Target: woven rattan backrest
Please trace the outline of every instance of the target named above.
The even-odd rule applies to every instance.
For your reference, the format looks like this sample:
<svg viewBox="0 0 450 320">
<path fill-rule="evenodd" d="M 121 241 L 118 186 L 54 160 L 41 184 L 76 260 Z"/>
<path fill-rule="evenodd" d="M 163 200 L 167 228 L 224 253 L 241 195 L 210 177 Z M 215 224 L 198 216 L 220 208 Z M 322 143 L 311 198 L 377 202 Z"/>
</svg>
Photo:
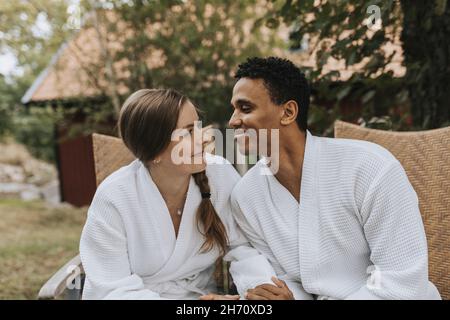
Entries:
<svg viewBox="0 0 450 320">
<path fill-rule="evenodd" d="M 99 134 L 94 133 L 92 136 L 92 140 L 94 159 L 96 182 L 97 186 L 109 175 L 120 168 L 132 162 L 135 158 L 133 154 L 129 151 L 120 138 Z"/>
</svg>

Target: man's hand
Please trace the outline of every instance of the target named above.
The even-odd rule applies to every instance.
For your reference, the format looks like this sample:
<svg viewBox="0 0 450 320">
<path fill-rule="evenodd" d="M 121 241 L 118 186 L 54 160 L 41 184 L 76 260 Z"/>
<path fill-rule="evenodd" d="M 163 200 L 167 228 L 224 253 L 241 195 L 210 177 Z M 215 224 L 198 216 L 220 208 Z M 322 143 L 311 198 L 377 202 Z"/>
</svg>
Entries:
<svg viewBox="0 0 450 320">
<path fill-rule="evenodd" d="M 241 296 L 237 295 L 223 295 L 215 294 L 209 293 L 211 294 L 204 295 L 199 298 L 201 300 L 239 300 Z"/>
<path fill-rule="evenodd" d="M 284 281 L 280 280 L 275 277 L 272 277 L 272 281 L 276 284 L 275 285 L 267 284 L 259 285 L 253 289 L 249 289 L 246 294 L 246 298 L 249 300 L 294 300 L 294 296 Z"/>
</svg>

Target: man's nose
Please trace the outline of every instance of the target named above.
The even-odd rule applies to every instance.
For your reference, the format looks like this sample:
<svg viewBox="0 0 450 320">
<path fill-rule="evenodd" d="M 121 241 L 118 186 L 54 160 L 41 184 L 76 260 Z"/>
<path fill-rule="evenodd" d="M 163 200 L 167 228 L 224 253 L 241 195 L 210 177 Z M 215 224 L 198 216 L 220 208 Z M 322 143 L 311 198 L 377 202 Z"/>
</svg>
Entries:
<svg viewBox="0 0 450 320">
<path fill-rule="evenodd" d="M 239 128 L 242 124 L 242 120 L 239 116 L 237 111 L 235 110 L 232 115 L 229 121 L 229 126 L 233 128 Z"/>
</svg>

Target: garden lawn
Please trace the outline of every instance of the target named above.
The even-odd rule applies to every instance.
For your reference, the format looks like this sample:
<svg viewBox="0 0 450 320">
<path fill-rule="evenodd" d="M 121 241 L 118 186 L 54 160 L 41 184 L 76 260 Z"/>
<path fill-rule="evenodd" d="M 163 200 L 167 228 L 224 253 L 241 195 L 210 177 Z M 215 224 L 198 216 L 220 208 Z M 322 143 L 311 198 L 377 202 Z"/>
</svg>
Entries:
<svg viewBox="0 0 450 320">
<path fill-rule="evenodd" d="M 9 200 L 0 200 L 0 299 L 36 299 L 40 288 L 52 274 L 78 253 L 79 238 L 86 216 L 86 208 L 79 209 L 68 206 L 52 207 L 41 201 L 26 202 L 7 199 Z"/>
</svg>

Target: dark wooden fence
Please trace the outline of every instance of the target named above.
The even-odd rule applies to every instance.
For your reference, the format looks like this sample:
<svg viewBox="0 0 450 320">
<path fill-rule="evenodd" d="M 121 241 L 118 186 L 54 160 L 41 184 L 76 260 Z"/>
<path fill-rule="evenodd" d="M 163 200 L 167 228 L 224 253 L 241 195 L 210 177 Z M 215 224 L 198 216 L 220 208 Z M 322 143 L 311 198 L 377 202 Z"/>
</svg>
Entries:
<svg viewBox="0 0 450 320">
<path fill-rule="evenodd" d="M 68 140 L 64 140 L 59 143 L 57 147 L 59 177 L 61 189 L 61 194 L 62 200 L 78 207 L 90 204 L 95 193 L 96 187 L 94 161 L 92 143 L 92 136 L 88 135 Z"/>
</svg>

